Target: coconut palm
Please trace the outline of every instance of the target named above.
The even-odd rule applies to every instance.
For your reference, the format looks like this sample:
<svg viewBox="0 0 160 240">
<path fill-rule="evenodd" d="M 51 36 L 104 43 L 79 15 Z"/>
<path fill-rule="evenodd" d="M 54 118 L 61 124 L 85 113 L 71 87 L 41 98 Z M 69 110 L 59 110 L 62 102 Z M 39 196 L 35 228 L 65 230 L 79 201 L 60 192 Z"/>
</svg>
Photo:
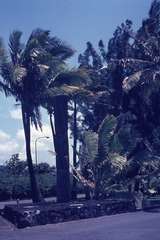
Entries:
<svg viewBox="0 0 160 240">
<path fill-rule="evenodd" d="M 50 118 L 51 127 L 52 131 L 54 144 L 56 155 L 57 177 L 57 196 L 58 202 L 66 202 L 70 200 L 70 182 L 69 163 L 68 130 L 68 102 L 76 96 L 81 95 L 90 94 L 90 92 L 84 89 L 89 83 L 89 79 L 86 73 L 82 70 L 70 70 L 59 73 L 54 79 L 52 79 L 47 89 L 42 100 L 42 104 L 48 111 Z M 54 117 L 54 125 L 53 122 L 53 115 Z"/>
<path fill-rule="evenodd" d="M 32 193 L 32 199 L 34 203 L 40 201 L 40 193 L 38 189 L 33 167 L 31 149 L 30 143 L 31 139 L 31 123 L 33 123 L 37 129 L 42 127 L 41 120 L 40 110 L 39 109 L 41 96 L 44 90 L 49 83 L 49 76 L 53 76 L 60 69 L 62 69 L 63 65 L 65 59 L 73 54 L 73 50 L 57 38 L 55 37 L 51 37 L 49 31 L 45 31 L 40 29 L 35 29 L 31 34 L 26 44 L 24 46 L 21 42 L 22 33 L 18 31 L 14 31 L 10 36 L 9 43 L 9 50 L 10 56 L 8 56 L 1 40 L 0 45 L 0 68 L 1 78 L 0 85 L 1 89 L 5 92 L 6 96 L 13 96 L 16 100 L 21 105 L 23 126 L 24 130 L 25 139 L 26 147 L 26 154 L 30 176 L 31 187 Z"/>
</svg>

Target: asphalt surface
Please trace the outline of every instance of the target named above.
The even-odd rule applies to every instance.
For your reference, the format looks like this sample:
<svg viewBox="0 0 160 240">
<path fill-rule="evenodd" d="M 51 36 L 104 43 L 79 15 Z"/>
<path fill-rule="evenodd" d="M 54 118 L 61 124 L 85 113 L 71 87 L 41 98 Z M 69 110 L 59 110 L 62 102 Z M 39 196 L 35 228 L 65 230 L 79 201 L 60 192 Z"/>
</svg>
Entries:
<svg viewBox="0 0 160 240">
<path fill-rule="evenodd" d="M 39 226 L 30 228 L 20 229 L 11 228 L 5 229 L 0 229 L 0 240 L 55 240 L 160 240 L 160 212 L 136 212 L 134 213 L 128 213 L 102 217 L 92 219 L 88 219 L 63 223 L 48 225 Z"/>
</svg>

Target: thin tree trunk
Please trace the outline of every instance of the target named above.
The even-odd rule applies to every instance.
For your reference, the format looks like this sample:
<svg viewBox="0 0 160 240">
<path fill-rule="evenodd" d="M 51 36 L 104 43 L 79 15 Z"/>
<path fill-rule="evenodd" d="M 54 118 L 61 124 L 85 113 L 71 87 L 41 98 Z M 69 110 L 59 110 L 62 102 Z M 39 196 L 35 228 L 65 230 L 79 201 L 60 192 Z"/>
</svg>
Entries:
<svg viewBox="0 0 160 240">
<path fill-rule="evenodd" d="M 73 103 L 74 104 L 73 125 L 73 165 L 75 169 L 77 166 L 77 134 L 78 136 L 77 131 L 77 105 L 75 100 Z M 77 197 L 76 186 L 77 188 L 77 180 L 73 177 L 72 193 L 72 197 L 75 201 Z"/>
<path fill-rule="evenodd" d="M 40 192 L 38 188 L 36 179 L 33 166 L 32 158 L 31 154 L 30 139 L 30 120 L 29 116 L 26 112 L 24 107 L 22 104 L 22 116 L 24 131 L 25 138 L 26 150 L 26 154 L 28 166 L 30 178 L 31 190 L 32 200 L 34 203 L 39 202 L 41 201 Z"/>
<path fill-rule="evenodd" d="M 56 156 L 57 180 L 57 198 L 58 202 L 68 202 L 70 199 L 70 182 L 69 161 L 69 155 L 68 134 L 68 99 L 65 97 L 60 96 L 55 99 L 54 104 L 54 114 L 55 124 L 56 144 Z"/>
</svg>

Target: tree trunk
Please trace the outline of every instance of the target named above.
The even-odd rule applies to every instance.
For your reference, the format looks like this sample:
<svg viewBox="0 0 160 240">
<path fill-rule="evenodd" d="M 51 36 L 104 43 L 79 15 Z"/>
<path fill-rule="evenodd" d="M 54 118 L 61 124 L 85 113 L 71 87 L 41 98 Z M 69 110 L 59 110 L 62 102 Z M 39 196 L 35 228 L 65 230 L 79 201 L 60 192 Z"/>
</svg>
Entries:
<svg viewBox="0 0 160 240">
<path fill-rule="evenodd" d="M 96 173 L 95 182 L 95 189 L 94 196 L 96 200 L 98 200 L 100 195 L 101 189 L 100 184 L 101 180 L 100 171 L 97 167 Z"/>
<path fill-rule="evenodd" d="M 76 101 L 73 102 L 74 106 L 73 121 L 73 165 L 75 169 L 77 166 L 77 106 Z M 72 192 L 72 196 L 73 200 L 76 200 L 77 196 L 77 188 L 76 190 L 77 185 L 77 181 L 73 176 Z"/>
<path fill-rule="evenodd" d="M 30 178 L 31 190 L 32 200 L 35 204 L 36 203 L 41 201 L 40 192 L 38 188 L 36 179 L 33 166 L 32 158 L 31 154 L 30 139 L 30 118 L 26 111 L 25 110 L 24 106 L 22 104 L 22 116 L 24 131 L 25 138 L 26 150 L 26 155 L 27 159 L 28 167 Z"/>
<path fill-rule="evenodd" d="M 68 134 L 68 101 L 67 97 L 64 97 L 60 96 L 56 98 L 54 102 L 54 113 L 55 125 L 56 145 L 56 158 L 57 178 L 57 183 L 56 187 L 57 191 L 57 198 L 58 202 L 68 202 L 70 199 L 70 182 L 69 161 L 69 155 Z"/>
<path fill-rule="evenodd" d="M 103 148 L 98 141 L 98 153 L 95 163 L 95 191 L 94 196 L 95 194 L 95 199 L 97 199 L 98 200 L 103 191 L 102 187 L 102 183 L 103 173 L 102 164 L 105 159 L 105 154 Z"/>
</svg>

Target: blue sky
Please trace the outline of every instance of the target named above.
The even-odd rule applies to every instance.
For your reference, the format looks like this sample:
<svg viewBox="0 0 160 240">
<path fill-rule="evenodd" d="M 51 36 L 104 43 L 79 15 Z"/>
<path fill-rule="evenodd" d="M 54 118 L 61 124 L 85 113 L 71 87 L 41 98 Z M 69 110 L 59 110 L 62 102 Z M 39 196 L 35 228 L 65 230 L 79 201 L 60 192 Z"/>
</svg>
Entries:
<svg viewBox="0 0 160 240">
<path fill-rule="evenodd" d="M 103 39 L 106 44 L 111 37 L 117 25 L 118 25 L 127 19 L 133 20 L 135 30 L 141 25 L 142 19 L 146 18 L 151 4 L 152 0 L 81 0 L 5 0 L 1 0 L 0 17 L 0 24 L 1 22 L 0 34 L 3 38 L 6 45 L 7 46 L 9 35 L 13 30 L 21 30 L 23 33 L 23 41 L 25 41 L 32 30 L 38 27 L 45 29 L 50 30 L 52 35 L 55 35 L 69 43 L 77 52 L 69 64 L 76 67 L 78 54 L 84 50 L 86 42 L 90 40 L 95 46 L 100 39 Z M 20 152 L 23 159 L 24 152 L 22 127 L 19 109 L 14 107 L 14 100 L 10 99 L 6 100 L 1 94 L 0 99 L 1 103 L 0 108 L 0 163 L 9 158 L 10 154 Z M 47 149 L 51 149 L 51 143 L 45 141 L 40 143 L 39 144 L 39 159 L 40 161 L 48 159 L 50 163 L 53 157 L 48 155 Z M 46 114 L 44 117 L 44 125 L 45 123 L 44 133 L 37 133 L 33 129 L 33 144 L 35 137 L 43 135 L 50 134 L 50 132 Z"/>
</svg>

